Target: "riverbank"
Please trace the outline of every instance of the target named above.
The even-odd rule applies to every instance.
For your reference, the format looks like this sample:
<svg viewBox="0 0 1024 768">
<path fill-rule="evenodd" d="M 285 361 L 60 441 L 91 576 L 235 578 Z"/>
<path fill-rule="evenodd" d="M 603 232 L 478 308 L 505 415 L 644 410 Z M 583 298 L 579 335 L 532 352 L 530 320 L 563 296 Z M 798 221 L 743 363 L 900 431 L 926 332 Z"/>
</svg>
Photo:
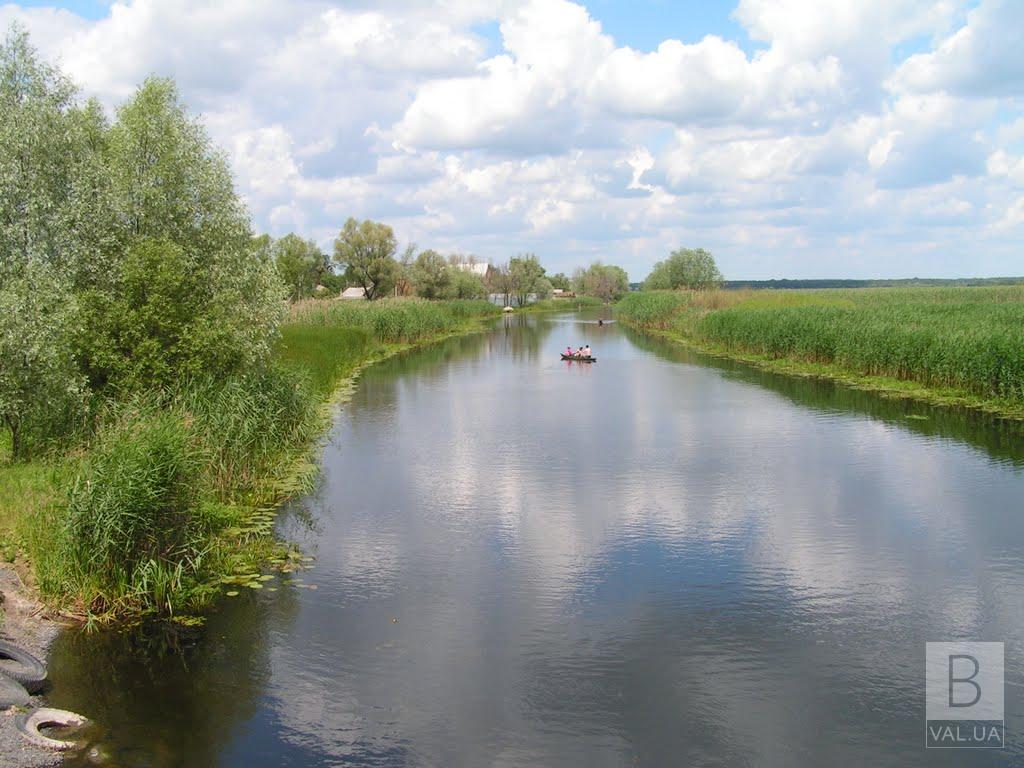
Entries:
<svg viewBox="0 0 1024 768">
<path fill-rule="evenodd" d="M 482 331 L 500 312 L 485 302 L 398 303 L 360 304 L 342 307 L 328 302 L 307 302 L 292 307 L 275 352 L 275 361 L 307 382 L 316 419 L 303 442 L 290 446 L 262 469 L 264 474 L 246 478 L 244 484 L 227 483 L 233 489 L 223 505 L 222 518 L 230 523 L 210 532 L 200 547 L 211 555 L 192 583 L 179 581 L 180 594 L 173 595 L 166 614 L 177 621 L 194 622 L 197 617 L 180 613 L 183 608 L 198 614 L 226 593 L 232 595 L 245 588 L 261 588 L 260 574 L 268 570 L 297 568 L 301 554 L 274 538 L 272 512 L 288 498 L 308 490 L 315 480 L 323 436 L 338 404 L 346 399 L 359 375 L 369 366 L 403 352 L 454 336 Z M 51 580 L 65 567 L 47 541 L 38 521 L 59 522 L 70 477 L 82 455 L 52 457 L 46 461 L 11 462 L 0 447 L 0 595 L 0 636 L 44 659 L 61 626 L 88 620 L 105 621 L 161 612 L 151 602 L 108 604 L 106 613 L 91 614 L 88 601 L 69 599 L 68 593 L 40 591 L 35 574 Z M 0 712 L 0 765 L 16 768 L 40 768 L 61 763 L 59 756 L 28 744 L 14 728 L 15 711 Z M 60 530 L 52 529 L 51 543 L 59 538 Z M 32 703 L 41 706 L 43 697 L 35 696 Z"/>
<path fill-rule="evenodd" d="M 486 302 L 398 300 L 360 303 L 313 301 L 293 306 L 274 353 L 273 370 L 213 389 L 200 389 L 117 405 L 88 444 L 38 462 L 13 462 L 0 454 L 0 551 L 6 560 L 20 559 L 32 573 L 42 601 L 65 616 L 79 620 L 106 621 L 159 613 L 178 621 L 191 622 L 223 594 L 261 588 L 267 569 L 293 569 L 303 555 L 273 538 L 274 511 L 285 499 L 308 490 L 315 480 L 320 442 L 335 404 L 363 367 L 402 351 L 458 334 L 478 331 L 500 311 Z M 130 549 L 138 539 L 163 541 L 156 556 Z M 126 547 L 135 560 L 117 560 Z M 88 549 L 77 558 L 75 547 Z"/>
<path fill-rule="evenodd" d="M 1024 420 L 1024 289 L 1016 286 L 992 288 L 867 289 L 800 291 L 639 292 L 631 294 L 616 306 L 616 317 L 632 328 L 664 337 L 705 354 L 740 361 L 759 368 L 789 375 L 826 379 L 883 396 L 977 410 L 1012 419 Z"/>
<path fill-rule="evenodd" d="M 16 644 L 41 659 L 45 659 L 51 643 L 61 628 L 61 622 L 48 614 L 44 605 L 31 596 L 32 590 L 26 587 L 16 567 L 9 563 L 0 564 L 0 639 Z M 8 768 L 42 768 L 59 764 L 62 760 L 57 754 L 37 747 L 26 741 L 16 729 L 14 721 L 19 710 L 11 708 L 0 711 L 0 764 Z M 42 705 L 43 695 L 32 696 L 33 706 Z"/>
</svg>

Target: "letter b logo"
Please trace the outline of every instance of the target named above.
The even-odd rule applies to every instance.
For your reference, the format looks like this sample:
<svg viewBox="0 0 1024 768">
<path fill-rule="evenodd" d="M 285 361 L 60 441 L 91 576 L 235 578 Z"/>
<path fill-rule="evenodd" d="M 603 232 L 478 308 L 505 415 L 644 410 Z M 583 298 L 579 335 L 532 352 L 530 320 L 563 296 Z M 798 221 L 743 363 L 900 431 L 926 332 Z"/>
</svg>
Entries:
<svg viewBox="0 0 1024 768">
<path fill-rule="evenodd" d="M 950 654 L 948 661 L 949 676 L 948 701 L 948 707 L 971 707 L 978 703 L 982 695 L 981 688 L 975 680 L 980 671 L 980 665 L 978 659 L 974 656 L 966 654 Z M 968 701 L 954 699 L 954 685 L 970 686 L 974 696 Z M 963 661 L 974 666 L 967 676 L 956 677 L 958 670 L 962 673 Z M 961 689 L 960 696 L 964 695 Z M 960 667 L 954 666 L 960 663 Z"/>
</svg>

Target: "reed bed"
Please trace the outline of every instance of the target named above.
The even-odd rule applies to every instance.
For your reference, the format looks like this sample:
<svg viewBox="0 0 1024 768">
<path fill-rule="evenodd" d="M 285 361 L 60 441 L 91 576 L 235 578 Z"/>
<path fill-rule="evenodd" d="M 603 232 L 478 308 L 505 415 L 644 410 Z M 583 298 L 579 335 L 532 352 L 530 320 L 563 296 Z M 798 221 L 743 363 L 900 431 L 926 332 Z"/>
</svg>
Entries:
<svg viewBox="0 0 1024 768">
<path fill-rule="evenodd" d="M 381 343 L 411 343 L 455 330 L 472 318 L 499 314 L 499 308 L 484 300 L 466 300 L 432 301 L 420 299 L 387 299 L 375 302 L 311 300 L 294 304 L 289 316 L 289 324 L 304 327 L 320 327 L 362 329 Z"/>
<path fill-rule="evenodd" d="M 1024 286 L 1001 286 L 995 287 L 840 289 L 836 290 L 784 291 L 647 292 L 630 294 L 615 308 L 626 323 L 675 334 L 723 349 L 780 359 L 834 366 L 864 376 L 889 377 L 988 398 L 1024 403 Z"/>
</svg>

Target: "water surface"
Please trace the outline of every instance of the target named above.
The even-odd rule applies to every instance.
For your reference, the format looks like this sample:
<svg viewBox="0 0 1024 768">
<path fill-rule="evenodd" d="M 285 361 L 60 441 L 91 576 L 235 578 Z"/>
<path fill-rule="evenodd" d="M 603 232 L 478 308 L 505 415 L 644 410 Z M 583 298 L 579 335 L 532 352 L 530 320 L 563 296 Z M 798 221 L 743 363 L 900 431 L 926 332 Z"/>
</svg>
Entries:
<svg viewBox="0 0 1024 768">
<path fill-rule="evenodd" d="M 123 766 L 652 766 L 685 765 L 815 766 L 1014 765 L 1024 760 L 1020 659 L 1024 650 L 1024 441 L 1018 428 L 982 417 L 883 399 L 824 383 L 776 376 L 700 356 L 585 316 L 504 317 L 495 330 L 397 357 L 368 370 L 335 423 L 323 456 L 322 486 L 283 517 L 282 532 L 317 558 L 296 581 L 226 601 L 200 636 L 167 639 L 140 632 L 64 633 L 53 652 L 51 702 L 94 717 L 104 748 Z M 960 639 L 1006 643 L 1006 751 L 924 750 L 924 642 Z M 563 363 L 558 350 L 590 343 L 598 364 Z"/>
</svg>

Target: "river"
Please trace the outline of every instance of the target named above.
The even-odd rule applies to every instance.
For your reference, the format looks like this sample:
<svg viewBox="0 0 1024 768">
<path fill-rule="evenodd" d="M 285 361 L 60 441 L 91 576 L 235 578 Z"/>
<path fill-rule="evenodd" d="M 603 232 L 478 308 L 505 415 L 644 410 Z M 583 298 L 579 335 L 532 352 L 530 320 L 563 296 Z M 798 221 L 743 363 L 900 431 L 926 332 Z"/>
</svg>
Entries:
<svg viewBox="0 0 1024 768">
<path fill-rule="evenodd" d="M 140 630 L 63 633 L 51 655 L 52 704 L 91 716 L 102 747 L 118 766 L 871 766 L 1020 765 L 1024 759 L 1024 436 L 1019 428 L 984 417 L 886 399 L 821 382 L 788 378 L 705 357 L 585 315 L 519 315 L 503 318 L 493 330 L 399 356 L 368 369 L 329 433 L 319 491 L 284 510 L 280 532 L 316 558 L 312 568 L 224 602 L 200 633 L 158 634 Z M 925 641 L 982 640 L 1005 643 L 1007 749 L 925 750 Z M 590 343 L 597 364 L 561 363 L 558 350 Z"/>
</svg>

